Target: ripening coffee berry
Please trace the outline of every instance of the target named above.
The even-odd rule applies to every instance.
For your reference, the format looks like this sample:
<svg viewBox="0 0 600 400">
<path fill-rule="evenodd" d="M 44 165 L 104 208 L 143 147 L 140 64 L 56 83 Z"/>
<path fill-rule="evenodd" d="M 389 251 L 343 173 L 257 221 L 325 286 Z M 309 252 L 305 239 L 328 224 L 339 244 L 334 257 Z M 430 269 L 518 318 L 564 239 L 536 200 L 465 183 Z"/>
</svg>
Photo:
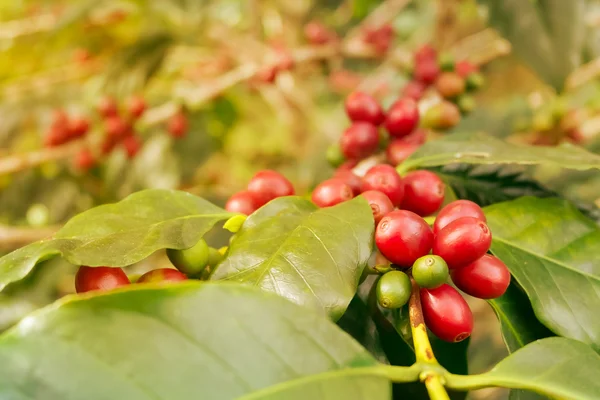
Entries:
<svg viewBox="0 0 600 400">
<path fill-rule="evenodd" d="M 418 215 L 406 210 L 397 210 L 389 213 L 381 220 L 377 226 L 375 233 L 375 242 L 380 252 L 389 260 L 393 263 L 401 267 L 408 268 L 412 266 L 417 259 L 429 253 L 432 247 L 434 237 L 429 225 Z"/>
<path fill-rule="evenodd" d="M 326 158 L 329 163 L 333 168 L 338 167 L 344 163 L 345 159 L 344 155 L 341 150 L 339 144 L 335 143 L 327 148 L 326 154 Z"/>
<path fill-rule="evenodd" d="M 169 120 L 167 124 L 167 129 L 170 135 L 175 138 L 180 138 L 184 137 L 187 133 L 189 126 L 188 120 L 185 114 L 181 110 L 172 116 Z"/>
<path fill-rule="evenodd" d="M 141 148 L 142 144 L 141 139 L 137 136 L 133 135 L 129 135 L 124 138 L 122 142 L 122 145 L 126 152 L 129 159 L 131 159 L 135 157 Z"/>
<path fill-rule="evenodd" d="M 248 184 L 247 189 L 253 195 L 258 206 L 261 206 L 274 199 L 280 197 L 294 195 L 295 191 L 291 182 L 281 174 L 272 170 L 264 170 L 255 174 Z"/>
<path fill-rule="evenodd" d="M 76 293 L 82 293 L 95 290 L 104 291 L 115 289 L 115 288 L 130 284 L 128 277 L 122 269 L 117 267 L 95 267 L 81 266 L 78 271 L 75 278 Z"/>
<path fill-rule="evenodd" d="M 83 148 L 77 153 L 73 162 L 74 167 L 78 170 L 85 171 L 89 170 L 91 168 L 95 165 L 96 161 L 95 157 L 89 149 Z"/>
<path fill-rule="evenodd" d="M 318 45 L 322 45 L 327 43 L 335 39 L 336 35 L 327 28 L 323 23 L 316 21 L 311 21 L 304 26 L 304 35 L 307 41 L 311 44 Z"/>
<path fill-rule="evenodd" d="M 460 290 L 474 297 L 485 299 L 492 299 L 497 298 L 503 295 L 509 286 L 511 278 L 510 272 L 504 263 L 496 257 L 487 254 L 472 263 L 464 267 L 452 270 L 451 276 L 454 283 Z"/>
<path fill-rule="evenodd" d="M 427 88 L 426 85 L 421 82 L 417 81 L 409 81 L 404 87 L 401 92 L 403 97 L 411 98 L 416 101 L 420 100 L 423 96 Z"/>
<path fill-rule="evenodd" d="M 412 274 L 415 281 L 421 288 L 433 289 L 438 287 L 445 283 L 449 276 L 449 270 L 446 262 L 441 257 L 434 255 L 426 255 L 416 260 L 412 267 Z"/>
<path fill-rule="evenodd" d="M 478 68 L 472 63 L 468 61 L 464 60 L 464 61 L 457 62 L 455 66 L 455 70 L 462 78 L 466 78 L 471 74 L 475 72 L 478 72 Z"/>
<path fill-rule="evenodd" d="M 139 118 L 144 113 L 146 109 L 146 105 L 145 101 L 142 97 L 138 96 L 132 96 L 128 101 L 128 113 L 135 119 Z"/>
<path fill-rule="evenodd" d="M 462 94 L 465 90 L 465 80 L 461 76 L 454 72 L 445 72 L 440 74 L 436 81 L 436 88 L 441 96 L 447 99 L 452 99 L 457 97 Z"/>
<path fill-rule="evenodd" d="M 436 218 L 433 227 L 434 234 L 438 232 L 448 224 L 457 219 L 464 217 L 473 217 L 485 222 L 487 221 L 483 211 L 480 206 L 473 202 L 468 200 L 458 200 L 450 203 L 441 209 Z"/>
<path fill-rule="evenodd" d="M 97 105 L 97 109 L 100 115 L 105 118 L 110 117 L 114 117 L 118 115 L 118 109 L 117 102 L 111 97 L 103 97 Z"/>
<path fill-rule="evenodd" d="M 489 249 L 491 244 L 492 236 L 491 232 L 486 223 L 477 218 L 469 217 L 462 217 L 450 223 L 435 234 L 435 238 L 433 244 L 433 254 L 438 255 L 444 259 L 448 265 L 450 269 L 461 268 L 473 262 L 484 255 Z"/>
<path fill-rule="evenodd" d="M 434 289 L 420 289 L 420 296 L 425 324 L 438 338 L 448 342 L 459 342 L 467 338 L 471 335 L 473 327 L 473 315 L 467 303 L 461 295 L 453 288 L 447 284 L 444 284 L 439 287 Z"/>
<path fill-rule="evenodd" d="M 456 105 L 447 101 L 443 101 L 428 109 L 423 117 L 422 125 L 428 128 L 443 130 L 449 129 L 455 126 L 460 122 L 461 118 L 460 108 Z"/>
<path fill-rule="evenodd" d="M 394 166 L 398 166 L 402 163 L 420 147 L 420 145 L 408 142 L 401 138 L 392 141 L 388 146 L 386 150 L 386 158 L 389 163 Z"/>
<path fill-rule="evenodd" d="M 353 122 L 366 122 L 376 126 L 380 124 L 386 119 L 382 108 L 376 99 L 366 93 L 357 91 L 347 96 L 345 103 L 345 109 L 348 116 Z"/>
<path fill-rule="evenodd" d="M 372 124 L 364 122 L 356 122 L 344 131 L 340 140 L 340 145 L 342 152 L 346 158 L 353 159 L 361 159 L 369 156 L 377 151 L 379 143 L 379 135 L 377 127 Z"/>
<path fill-rule="evenodd" d="M 401 271 L 390 271 L 381 276 L 377 282 L 376 291 L 378 302 L 382 308 L 395 309 L 402 307 L 409 301 L 411 293 L 411 284 L 410 279 L 407 274 Z"/>
<path fill-rule="evenodd" d="M 407 98 L 403 98 L 396 101 L 391 107 L 387 113 L 384 125 L 390 136 L 398 138 L 408 135 L 415 130 L 419 122 L 419 112 L 417 104 L 414 99 Z"/>
<path fill-rule="evenodd" d="M 90 125 L 89 119 L 82 117 L 77 117 L 69 121 L 69 125 L 68 127 L 70 139 L 74 139 L 79 138 L 83 136 L 88 132 Z"/>
<path fill-rule="evenodd" d="M 401 204 L 404 194 L 404 185 L 402 179 L 395 169 L 395 168 L 389 165 L 382 164 L 370 168 L 362 178 L 361 191 L 376 190 L 386 194 L 394 206 L 398 206 Z"/>
<path fill-rule="evenodd" d="M 418 170 L 409 173 L 403 177 L 404 187 L 404 196 L 401 204 L 401 208 L 411 211 L 421 216 L 431 215 L 437 211 L 443 203 L 445 195 L 445 185 L 441 179 L 435 174 L 429 171 L 423 170 Z"/>
<path fill-rule="evenodd" d="M 180 271 L 185 274 L 192 275 L 199 273 L 208 265 L 209 253 L 209 247 L 204 239 L 200 239 L 195 245 L 189 248 L 181 250 L 173 249 L 167 249 L 166 253 L 172 264 Z"/>
<path fill-rule="evenodd" d="M 368 190 L 361 194 L 368 202 L 371 208 L 376 225 L 385 215 L 394 210 L 394 206 L 389 199 L 385 194 L 379 191 L 375 190 Z"/>
<path fill-rule="evenodd" d="M 135 283 L 145 283 L 168 282 L 177 282 L 187 280 L 187 276 L 179 271 L 174 269 L 168 268 L 162 268 L 149 271 L 142 275 Z"/>
<path fill-rule="evenodd" d="M 125 136 L 130 133 L 130 126 L 123 119 L 118 116 L 114 116 L 105 118 L 105 132 L 107 136 L 112 138 L 119 139 Z"/>
<path fill-rule="evenodd" d="M 343 181 L 351 187 L 354 196 L 360 195 L 361 191 L 362 181 L 360 177 L 353 173 L 351 169 L 344 169 L 338 168 L 333 177 L 333 178 L 338 179 Z"/>
<path fill-rule="evenodd" d="M 337 179 L 333 178 L 322 182 L 313 190 L 311 198 L 316 205 L 320 207 L 326 207 L 333 206 L 342 202 L 352 199 L 354 195 L 351 187 L 341 179 Z"/>
<path fill-rule="evenodd" d="M 412 78 L 426 85 L 434 84 L 440 73 L 440 68 L 436 58 L 432 60 L 430 61 L 423 61 L 415 64 Z"/>
</svg>

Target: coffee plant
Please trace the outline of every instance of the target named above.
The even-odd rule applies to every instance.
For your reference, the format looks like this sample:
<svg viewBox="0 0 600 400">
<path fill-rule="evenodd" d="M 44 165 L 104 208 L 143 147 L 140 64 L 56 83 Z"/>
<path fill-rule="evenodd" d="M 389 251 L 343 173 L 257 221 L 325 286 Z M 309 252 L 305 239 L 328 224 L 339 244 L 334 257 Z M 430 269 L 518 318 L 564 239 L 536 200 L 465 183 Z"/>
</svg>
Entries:
<svg viewBox="0 0 600 400">
<path fill-rule="evenodd" d="M 28 228 L 9 212 L 2 216 L 8 242 L 0 270 L 0 399 L 287 399 L 452 399 L 479 398 L 600 400 L 600 211 L 599 101 L 597 43 L 584 40 L 598 22 L 584 23 L 584 14 L 600 12 L 593 1 L 435 1 L 263 2 L 164 1 L 148 3 L 133 1 L 61 3 L 56 8 L 31 2 L 26 19 L 0 23 L 0 32 L 16 42 L 49 29 L 58 37 L 70 28 L 90 34 L 89 47 L 74 50 L 73 61 L 94 94 L 76 107 L 52 98 L 47 105 L 34 87 L 64 82 L 62 72 L 43 84 L 25 84 L 7 71 L 5 109 L 23 107 L 22 90 L 40 98 L 46 117 L 26 150 L 0 154 L 0 174 L 6 176 L 0 202 L 24 210 Z M 496 87 L 513 85 L 511 75 L 491 62 L 506 54 L 539 87 L 499 117 L 485 96 Z M 41 182 L 58 187 L 54 202 L 66 209 L 51 227 L 47 205 L 9 197 Z M 248 120 L 256 121 L 259 97 L 288 119 L 286 128 L 228 122 L 244 109 Z M 492 352 L 493 344 L 476 342 L 476 335 L 490 325 L 503 340 L 504 357 L 493 366 L 473 367 L 475 356 Z M 321 74 L 322 103 L 336 103 L 310 122 L 304 113 L 314 99 L 295 88 Z M 46 294 L 24 311 L 10 306 L 12 300 L 36 293 L 41 280 Z M 201 45 L 198 37 L 209 38 L 211 59 L 184 68 Z M 90 201 L 73 202 L 60 182 L 76 182 Z M 290 144 L 272 152 L 236 151 L 272 141 Z M 219 182 L 227 171 L 241 169 L 242 185 Z M 120 48 L 108 58 L 97 45 L 112 38 Z M 310 163 L 310 183 L 287 165 Z M 32 123 L 6 114 L 13 131 Z M 124 25 L 146 33 L 132 39 L 118 28 Z M 125 185 L 131 168 L 146 179 Z M 482 305 L 494 311 L 495 323 L 478 311 Z M 228 134 L 237 129 L 240 146 L 231 145 Z M 238 104 L 231 100 L 233 90 L 244 91 Z M 227 196 L 210 193 L 220 183 Z M 197 165 L 218 160 L 212 170 Z M 434 33 L 422 34 L 421 24 Z"/>
</svg>

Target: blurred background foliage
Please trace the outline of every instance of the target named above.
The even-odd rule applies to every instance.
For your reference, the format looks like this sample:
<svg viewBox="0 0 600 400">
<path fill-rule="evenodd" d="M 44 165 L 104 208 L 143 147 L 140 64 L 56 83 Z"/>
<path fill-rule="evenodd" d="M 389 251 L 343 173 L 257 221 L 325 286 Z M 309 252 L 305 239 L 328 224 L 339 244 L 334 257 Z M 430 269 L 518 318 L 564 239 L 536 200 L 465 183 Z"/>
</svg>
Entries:
<svg viewBox="0 0 600 400">
<path fill-rule="evenodd" d="M 229 195 L 242 189 L 256 171 L 267 168 L 280 170 L 293 181 L 301 195 L 334 171 L 325 161 L 325 148 L 336 140 L 348 123 L 343 112 L 343 97 L 357 87 L 377 94 L 387 106 L 407 81 L 410 52 L 426 43 L 482 65 L 487 84 L 476 96 L 477 108 L 447 135 L 455 131 L 480 131 L 520 143 L 555 145 L 564 142 L 556 112 L 586 111 L 577 123 L 577 143 L 600 154 L 600 59 L 600 1 L 568 0 L 254 0 L 63 0 L 15 0 L 0 2 L 0 244 L 5 252 L 49 234 L 72 216 L 95 205 L 115 201 L 144 188 L 185 189 L 221 205 Z M 134 128 L 144 140 L 140 153 L 130 160 L 122 149 L 112 152 L 99 166 L 84 173 L 73 167 L 74 152 L 43 148 L 43 140 L 54 110 L 60 108 L 92 119 L 91 143 L 96 143 L 102 129 L 95 107 L 106 94 L 122 101 L 133 95 L 142 95 L 150 108 Z M 577 172 L 551 168 L 456 168 L 443 170 L 458 196 L 488 204 L 522 194 L 560 194 L 595 212 L 600 198 L 600 175 L 595 171 Z M 0 330 L 27 313 L 72 290 L 73 267 L 52 259 L 25 280 L 0 295 Z M 343 45 L 333 50 L 308 44 L 303 34 L 306 22 L 318 20 L 337 33 Z M 294 68 L 279 75 L 273 84 L 258 83 L 252 78 L 261 65 L 272 61 L 281 49 L 294 56 Z M 395 31 L 389 51 L 378 53 L 361 41 L 362 30 L 389 22 Z M 185 138 L 175 139 L 167 133 L 165 121 L 181 104 L 191 125 Z M 489 357 L 476 360 L 474 370 L 483 370 L 503 354 L 490 349 Z M 33 155 L 47 161 L 12 168 L 10 163 Z M 160 254 L 135 267 L 145 270 L 148 264 L 166 263 Z M 492 313 L 481 331 L 495 330 Z M 481 333 L 479 343 L 487 345 L 493 336 Z M 214 235 L 217 245 L 225 239 Z"/>
</svg>

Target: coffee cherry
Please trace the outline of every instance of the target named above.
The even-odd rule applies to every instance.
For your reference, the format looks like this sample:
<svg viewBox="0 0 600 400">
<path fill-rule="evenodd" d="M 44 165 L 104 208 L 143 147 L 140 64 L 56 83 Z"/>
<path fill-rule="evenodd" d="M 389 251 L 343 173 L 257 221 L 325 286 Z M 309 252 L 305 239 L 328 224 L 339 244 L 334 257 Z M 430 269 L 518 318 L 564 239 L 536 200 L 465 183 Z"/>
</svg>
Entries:
<svg viewBox="0 0 600 400">
<path fill-rule="evenodd" d="M 275 66 L 277 73 L 291 70 L 294 67 L 295 63 L 293 56 L 287 48 L 279 46 L 275 48 L 276 65 Z"/>
<path fill-rule="evenodd" d="M 410 134 L 406 136 L 401 138 L 402 141 L 413 144 L 421 145 L 425 143 L 427 139 L 427 134 L 428 134 L 426 130 L 418 128 Z"/>
<path fill-rule="evenodd" d="M 274 83 L 277 77 L 278 72 L 277 65 L 264 65 L 257 71 L 254 77 L 254 81 L 257 83 L 269 84 Z"/>
<path fill-rule="evenodd" d="M 390 271 L 381 276 L 377 282 L 376 291 L 378 302 L 382 308 L 395 309 L 402 307 L 409 301 L 411 293 L 411 283 L 408 275 L 400 271 Z"/>
<path fill-rule="evenodd" d="M 117 102 L 113 98 L 109 97 L 103 97 L 97 105 L 97 109 L 100 115 L 105 118 L 118 116 L 118 109 Z"/>
<path fill-rule="evenodd" d="M 130 135 L 123 138 L 122 144 L 126 152 L 129 159 L 131 159 L 135 157 L 141 148 L 142 143 L 140 138 L 134 135 Z"/>
<path fill-rule="evenodd" d="M 420 296 L 425 324 L 438 338 L 448 342 L 459 342 L 467 338 L 471 335 L 473 328 L 473 315 L 467 303 L 461 295 L 453 288 L 447 284 L 444 284 L 439 287 L 434 289 L 420 289 Z"/>
<path fill-rule="evenodd" d="M 472 263 L 464 267 L 452 270 L 451 276 L 454 283 L 460 290 L 474 297 L 485 299 L 490 299 L 497 298 L 503 295 L 509 286 L 511 278 L 510 272 L 504 263 L 496 257 L 487 254 Z"/>
<path fill-rule="evenodd" d="M 329 163 L 332 167 L 337 167 L 344 163 L 345 159 L 344 155 L 341 150 L 340 146 L 336 143 L 329 146 L 326 152 L 326 158 Z"/>
<path fill-rule="evenodd" d="M 114 116 L 105 118 L 105 132 L 107 136 L 116 139 L 122 138 L 127 135 L 130 131 L 130 126 L 121 118 L 117 116 Z"/>
<path fill-rule="evenodd" d="M 415 51 L 414 55 L 414 59 L 415 63 L 417 63 L 427 61 L 432 61 L 437 59 L 437 52 L 431 45 L 427 44 L 425 44 Z"/>
<path fill-rule="evenodd" d="M 437 78 L 436 83 L 436 88 L 441 96 L 447 99 L 452 99 L 457 97 L 462 94 L 465 90 L 465 80 L 456 73 L 452 72 L 444 72 Z"/>
<path fill-rule="evenodd" d="M 73 118 L 70 122 L 69 120 L 69 125 L 68 129 L 70 138 L 73 139 L 79 138 L 83 136 L 88 132 L 90 125 L 89 120 L 83 117 Z"/>
<path fill-rule="evenodd" d="M 432 247 L 433 241 L 433 234 L 428 224 L 418 215 L 406 210 L 397 210 L 389 213 L 382 219 L 377 226 L 375 234 L 375 242 L 379 250 L 387 259 L 401 267 L 408 268 L 412 266 L 417 259 L 429 253 Z"/>
<path fill-rule="evenodd" d="M 213 267 L 217 265 L 222 261 L 224 257 L 222 253 L 217 249 L 210 247 L 209 250 L 208 265 L 209 267 Z"/>
<path fill-rule="evenodd" d="M 360 177 L 353 173 L 352 170 L 346 169 L 342 169 L 338 168 L 333 177 L 333 178 L 338 179 L 343 181 L 351 187 L 354 196 L 360 195 L 361 191 L 362 181 Z"/>
<path fill-rule="evenodd" d="M 415 64 L 415 67 L 413 73 L 413 79 L 414 79 L 426 85 L 434 84 L 440 73 L 440 68 L 438 63 L 436 59 L 428 61 L 423 61 Z"/>
<path fill-rule="evenodd" d="M 130 284 L 130 282 L 127 276 L 121 268 L 103 267 L 95 267 L 81 266 L 78 271 L 75 278 L 76 293 L 82 293 L 95 290 L 102 291 L 106 291 Z"/>
<path fill-rule="evenodd" d="M 264 170 L 255 174 L 253 178 L 249 181 L 247 189 L 253 196 L 258 205 L 261 206 L 274 199 L 280 197 L 294 195 L 295 191 L 291 182 L 281 174 L 275 171 L 269 170 Z"/>
<path fill-rule="evenodd" d="M 61 127 L 63 126 L 51 126 L 49 131 L 47 133 L 44 138 L 44 145 L 47 147 L 53 147 L 58 146 L 65 143 L 69 140 L 69 131 L 67 126 Z"/>
<path fill-rule="evenodd" d="M 144 112 L 146 109 L 146 105 L 145 101 L 142 97 L 138 96 L 133 96 L 135 97 L 131 97 L 128 101 L 128 111 L 131 116 L 135 119 L 139 118 Z"/>
<path fill-rule="evenodd" d="M 441 179 L 435 174 L 429 171 L 423 170 L 418 170 L 409 173 L 403 177 L 404 187 L 404 196 L 401 204 L 401 208 L 411 211 L 421 216 L 425 216 L 430 215 L 437 211 L 443 203 L 445 195 L 445 185 Z"/>
<path fill-rule="evenodd" d="M 420 145 L 410 143 L 406 141 L 401 138 L 392 141 L 386 150 L 386 158 L 389 163 L 394 166 L 398 166 L 402 163 L 420 147 Z"/>
<path fill-rule="evenodd" d="M 416 103 L 413 99 L 407 98 L 402 98 L 393 104 L 387 114 L 384 125 L 389 134 L 393 137 L 401 137 L 411 134 L 417 126 L 419 122 L 419 111 Z"/>
<path fill-rule="evenodd" d="M 463 94 L 458 98 L 457 103 L 458 106 L 462 114 L 468 114 L 472 112 L 475 108 L 476 106 L 476 102 L 475 98 L 469 95 L 465 94 Z"/>
<path fill-rule="evenodd" d="M 380 124 L 386 119 L 382 108 L 375 98 L 363 92 L 354 92 L 347 96 L 345 103 L 345 109 L 348 116 L 353 122 L 366 122 L 376 126 Z"/>
<path fill-rule="evenodd" d="M 361 159 L 367 157 L 377 151 L 379 142 L 379 134 L 376 126 L 365 122 L 356 122 L 344 131 L 340 140 L 340 145 L 342 152 L 346 158 L 353 159 Z"/>
<path fill-rule="evenodd" d="M 449 270 L 446 262 L 441 257 L 434 255 L 426 255 L 416 260 L 412 267 L 412 274 L 415 281 L 420 287 L 431 289 L 437 288 L 446 282 L 449 276 Z"/>
<path fill-rule="evenodd" d="M 169 120 L 167 124 L 167 129 L 170 135 L 175 138 L 180 138 L 184 137 L 187 133 L 189 126 L 187 118 L 185 114 L 181 110 L 172 116 Z"/>
<path fill-rule="evenodd" d="M 311 198 L 316 205 L 320 207 L 329 207 L 351 199 L 354 197 L 352 189 L 347 183 L 339 179 L 331 179 L 324 181 L 313 190 Z"/>
<path fill-rule="evenodd" d="M 485 222 L 487 221 L 483 211 L 480 206 L 473 202 L 468 200 L 456 200 L 447 205 L 437 214 L 433 228 L 433 232 L 436 234 L 447 225 L 457 219 L 464 217 L 473 217 Z"/>
<path fill-rule="evenodd" d="M 101 144 L 101 152 L 104 156 L 105 155 L 109 154 L 116 146 L 119 142 L 118 138 L 109 136 L 105 136 Z"/>
<path fill-rule="evenodd" d="M 477 218 L 469 217 L 462 217 L 450 223 L 436 233 L 433 245 L 433 254 L 441 256 L 446 262 L 450 269 L 463 267 L 473 262 L 484 255 L 489 250 L 491 243 L 492 235 L 486 223 Z"/>
<path fill-rule="evenodd" d="M 371 208 L 374 218 L 376 224 L 387 214 L 392 211 L 393 211 L 394 207 L 388 197 L 383 193 L 379 191 L 373 190 L 368 190 L 361 194 L 368 202 Z"/>
<path fill-rule="evenodd" d="M 456 73 L 457 73 L 463 78 L 465 78 L 471 74 L 471 73 L 478 72 L 478 67 L 476 66 L 472 63 L 468 61 L 464 60 L 456 63 L 455 68 Z"/>
<path fill-rule="evenodd" d="M 316 21 L 311 21 L 304 26 L 304 35 L 306 39 L 310 44 L 317 45 L 322 45 L 327 43 L 335 39 L 336 35 L 328 29 L 325 25 L 320 22 Z"/>
<path fill-rule="evenodd" d="M 142 275 L 135 283 L 176 282 L 187 280 L 187 276 L 184 274 L 174 269 L 168 268 L 162 268 L 149 271 Z"/>
<path fill-rule="evenodd" d="M 411 98 L 416 101 L 420 100 L 423 96 L 426 90 L 426 85 L 421 82 L 417 81 L 409 81 L 404 87 L 401 92 L 403 97 Z"/>
<path fill-rule="evenodd" d="M 449 129 L 457 125 L 461 119 L 461 114 L 459 108 L 454 104 L 447 101 L 443 101 L 435 105 L 426 111 L 422 123 L 427 128 L 443 130 Z"/>
<path fill-rule="evenodd" d="M 455 67 L 455 61 L 454 56 L 450 53 L 447 52 L 440 54 L 438 58 L 438 63 L 442 71 L 451 72 L 449 71 L 454 71 Z"/>
<path fill-rule="evenodd" d="M 479 89 L 485 84 L 485 80 L 484 76 L 480 73 L 479 72 L 475 72 L 468 75 L 465 80 L 466 88 L 469 91 L 473 91 Z"/>
<path fill-rule="evenodd" d="M 395 169 L 391 165 L 376 165 L 368 170 L 362 179 L 361 191 L 376 190 L 386 194 L 394 206 L 398 206 L 401 204 L 404 194 L 404 187 L 402 179 Z"/>
<path fill-rule="evenodd" d="M 336 170 L 336 173 L 342 171 L 350 171 L 354 169 L 358 164 L 359 160 L 347 160 L 339 166 Z"/>
<path fill-rule="evenodd" d="M 83 148 L 77 153 L 73 162 L 74 167 L 79 170 L 83 171 L 87 171 L 95 165 L 96 161 L 91 151 L 87 148 Z"/>
<path fill-rule="evenodd" d="M 199 273 L 208 265 L 209 253 L 209 247 L 204 239 L 200 239 L 195 245 L 189 248 L 181 250 L 173 249 L 167 249 L 166 253 L 172 264 L 180 271 L 185 274 L 192 275 Z"/>
<path fill-rule="evenodd" d="M 235 213 L 239 213 L 249 215 L 256 211 L 260 206 L 251 192 L 247 191 L 241 191 L 231 196 L 225 205 L 225 209 L 230 212 Z"/>
</svg>

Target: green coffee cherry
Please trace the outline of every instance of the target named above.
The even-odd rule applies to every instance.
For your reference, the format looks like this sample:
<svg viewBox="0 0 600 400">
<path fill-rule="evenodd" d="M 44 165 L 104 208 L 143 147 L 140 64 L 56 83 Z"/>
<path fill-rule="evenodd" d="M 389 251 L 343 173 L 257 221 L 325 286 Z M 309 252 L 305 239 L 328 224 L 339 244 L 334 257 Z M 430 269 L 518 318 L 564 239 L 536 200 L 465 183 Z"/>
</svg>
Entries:
<svg viewBox="0 0 600 400">
<path fill-rule="evenodd" d="M 412 266 L 412 274 L 415 281 L 420 287 L 431 289 L 437 288 L 447 281 L 449 274 L 448 266 L 444 259 L 436 255 L 427 255 L 417 259 Z"/>
<path fill-rule="evenodd" d="M 208 265 L 212 267 L 213 267 L 220 263 L 223 259 L 223 254 L 217 249 L 211 247 L 209 248 Z"/>
<path fill-rule="evenodd" d="M 472 96 L 464 94 L 464 95 L 460 96 L 457 101 L 457 104 L 462 114 L 468 114 L 470 113 L 475 109 L 476 105 L 476 100 Z"/>
<path fill-rule="evenodd" d="M 378 302 L 382 307 L 391 309 L 400 308 L 408 302 L 411 294 L 411 283 L 408 275 L 400 271 L 391 271 L 383 275 L 379 280 L 378 279 L 376 290 Z"/>
<path fill-rule="evenodd" d="M 172 264 L 180 271 L 188 275 L 195 275 L 199 273 L 208 265 L 209 259 L 209 248 L 206 242 L 201 238 L 197 244 L 190 248 L 182 250 L 171 249 L 167 249 L 167 255 Z"/>
<path fill-rule="evenodd" d="M 31 226 L 35 227 L 39 227 L 47 225 L 49 221 L 49 211 L 47 207 L 43 204 L 34 204 L 27 210 L 26 217 L 27 221 Z"/>
<path fill-rule="evenodd" d="M 326 152 L 326 158 L 330 165 L 335 168 L 336 167 L 340 166 L 345 160 L 345 158 L 343 154 L 339 145 L 339 144 L 336 143 L 329 146 Z"/>
<path fill-rule="evenodd" d="M 455 67 L 455 61 L 453 55 L 450 53 L 443 53 L 439 55 L 438 60 L 439 65 L 441 70 L 444 71 L 454 71 Z"/>
<path fill-rule="evenodd" d="M 466 77 L 466 81 L 465 82 L 467 91 L 471 91 L 480 89 L 485 83 L 485 79 L 483 75 L 481 73 L 477 72 L 473 72 Z"/>
</svg>

